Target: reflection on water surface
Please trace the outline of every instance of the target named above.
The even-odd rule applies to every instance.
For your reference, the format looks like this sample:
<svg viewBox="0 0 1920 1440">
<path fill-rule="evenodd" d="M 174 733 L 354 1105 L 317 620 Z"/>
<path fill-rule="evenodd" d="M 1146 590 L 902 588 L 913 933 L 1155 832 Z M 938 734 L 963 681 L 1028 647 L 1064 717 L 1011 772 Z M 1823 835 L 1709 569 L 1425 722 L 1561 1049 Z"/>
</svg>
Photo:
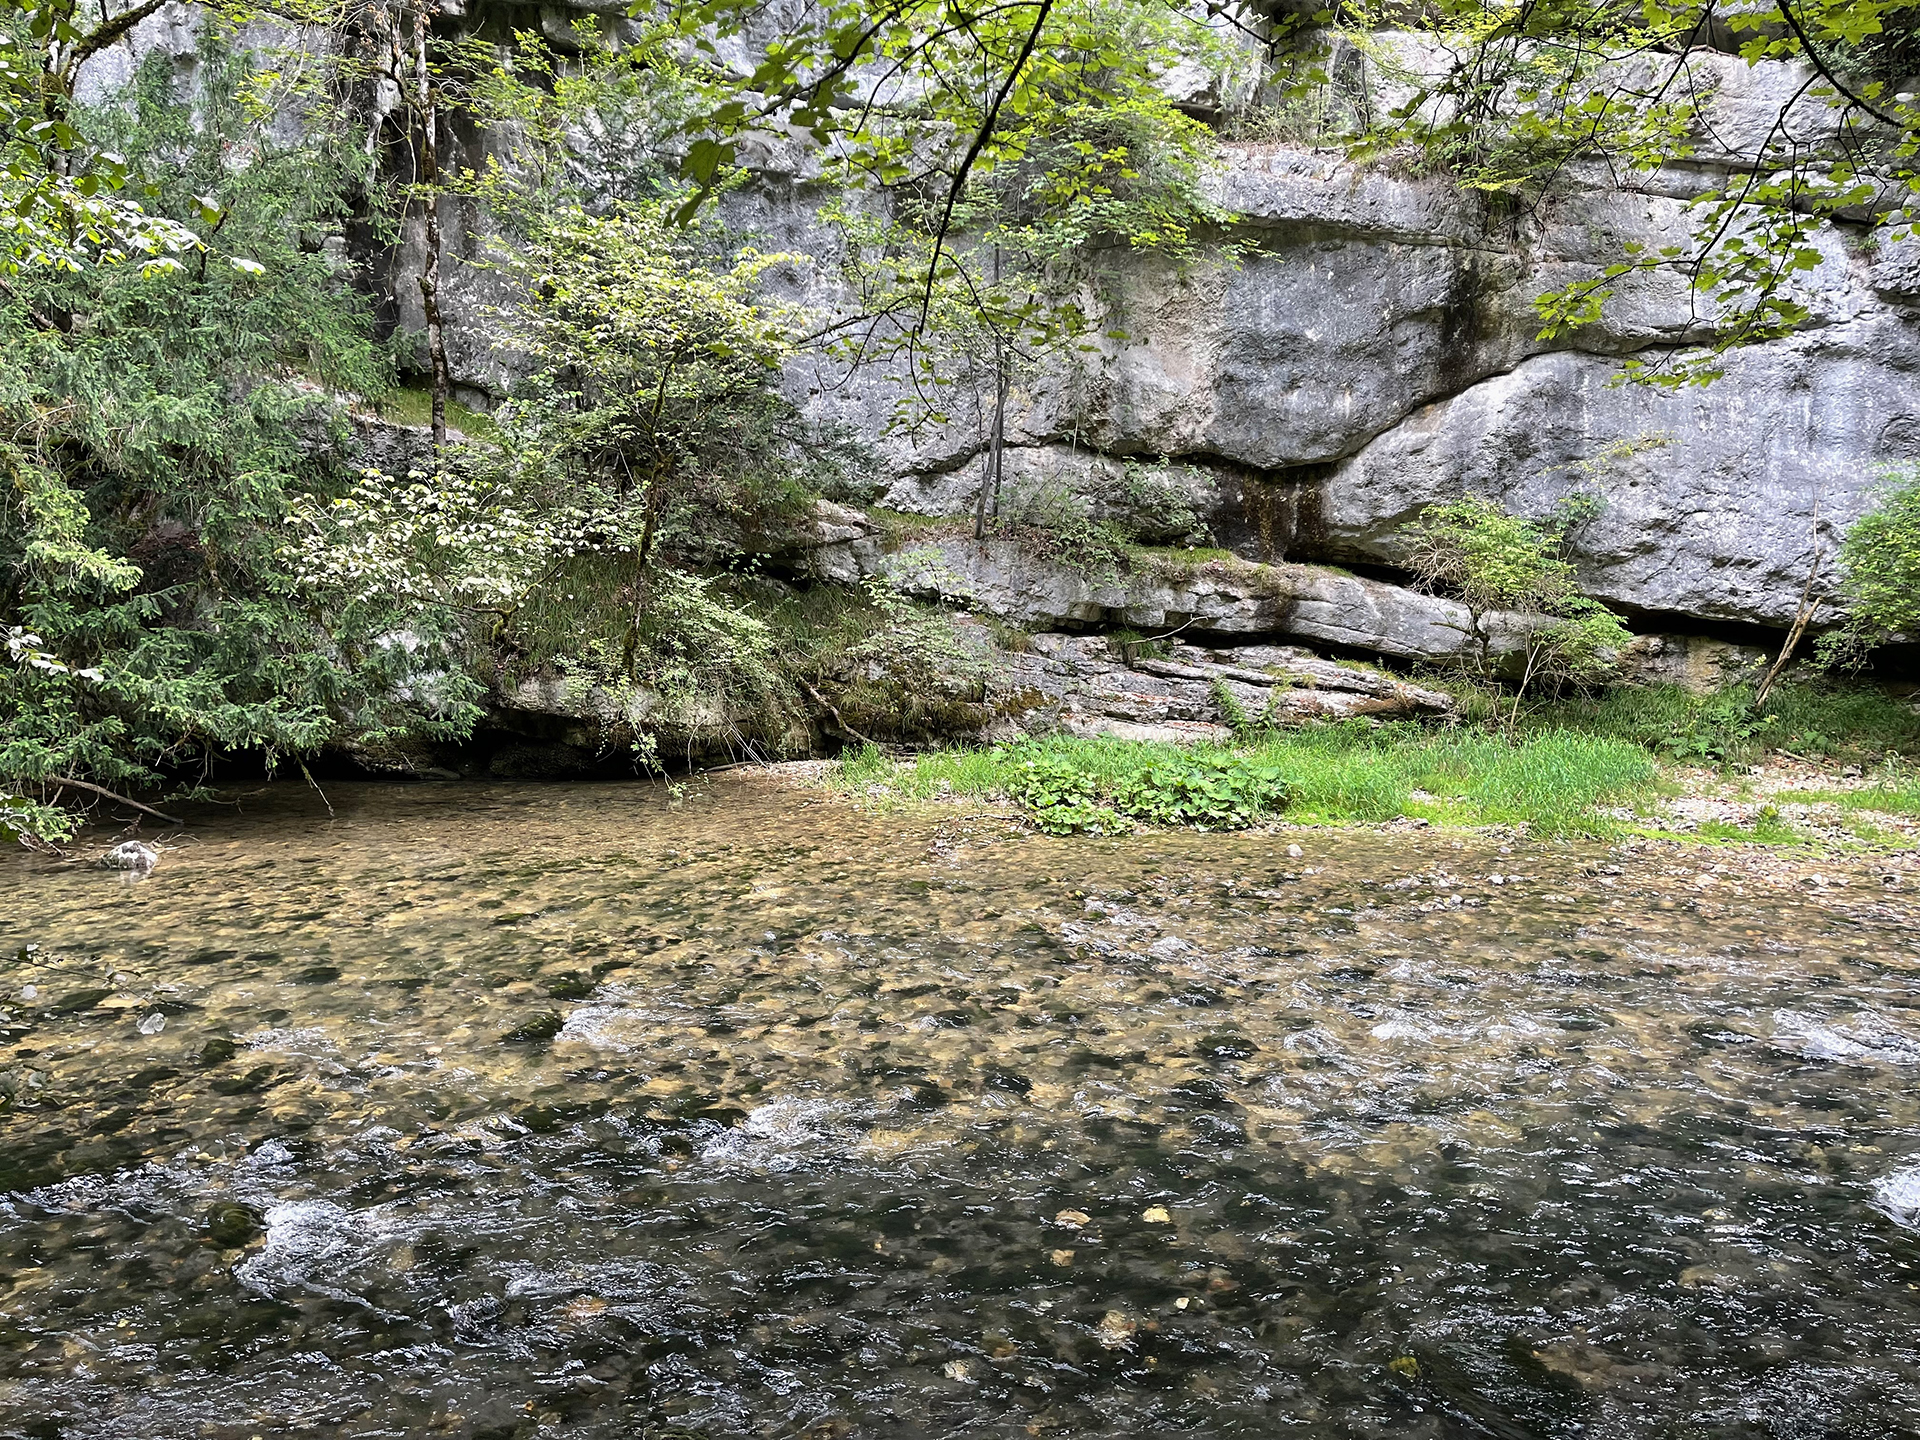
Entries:
<svg viewBox="0 0 1920 1440">
<path fill-rule="evenodd" d="M 1780 891 L 1711 872 L 1709 850 L 1613 859 L 1596 850 L 1419 835 L 1165 835 L 1089 841 L 1016 836 L 995 820 L 871 815 L 749 775 L 697 790 L 675 811 L 656 787 L 365 787 L 330 821 L 299 791 L 207 828 L 143 882 L 50 861 L 4 861 L 0 942 L 0 1435 L 165 1437 L 1306 1436 L 1876 1437 L 1914 1434 L 1920 1395 L 1920 991 L 1909 886 Z"/>
</svg>

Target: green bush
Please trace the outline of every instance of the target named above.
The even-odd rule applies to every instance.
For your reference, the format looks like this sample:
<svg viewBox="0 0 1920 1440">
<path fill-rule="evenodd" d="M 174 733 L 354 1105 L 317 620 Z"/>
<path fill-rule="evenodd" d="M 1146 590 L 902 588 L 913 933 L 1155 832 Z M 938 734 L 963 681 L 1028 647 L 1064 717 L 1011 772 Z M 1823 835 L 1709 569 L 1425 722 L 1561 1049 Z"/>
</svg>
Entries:
<svg viewBox="0 0 1920 1440">
<path fill-rule="evenodd" d="M 279 78 L 211 22 L 202 29 L 189 85 L 174 56 L 151 52 L 106 106 L 76 116 L 90 141 L 118 151 L 151 186 L 142 203 L 194 234 L 206 249 L 159 265 L 29 266 L 0 284 L 0 627 L 0 785 L 9 831 L 53 841 L 72 827 L 49 808 L 68 778 L 120 791 L 195 786 L 211 756 L 247 751 L 266 764 L 348 736 L 374 746 L 403 733 L 457 739 L 478 716 L 479 686 L 458 668 L 445 626 L 401 624 L 391 595 L 375 595 L 348 627 L 325 633 L 290 586 L 280 555 L 289 510 L 300 498 L 331 499 L 348 483 L 340 394 L 378 395 L 390 380 L 390 358 L 375 340 L 372 306 L 330 257 L 368 183 L 363 154 L 321 107 L 304 108 L 298 133 L 260 128 L 287 98 Z"/>
<path fill-rule="evenodd" d="M 1832 665 L 1859 666 L 1873 647 L 1920 631 L 1920 465 L 1888 469 L 1876 508 L 1858 520 L 1846 533 L 1840 556 L 1842 575 L 1841 596 L 1847 608 L 1846 623 L 1822 638 L 1818 647 L 1821 658 Z"/>
<path fill-rule="evenodd" d="M 1529 637 L 1508 727 L 1518 724 L 1519 698 L 1534 681 L 1581 687 L 1598 683 L 1611 676 L 1617 655 L 1633 638 L 1620 616 L 1578 590 L 1576 570 L 1567 557 L 1572 532 L 1598 511 L 1599 502 L 1584 493 L 1563 497 L 1550 521 L 1542 523 L 1515 517 L 1494 500 L 1470 494 L 1455 501 L 1427 506 L 1405 533 L 1408 566 L 1424 586 L 1457 596 L 1470 612 L 1481 674 L 1490 674 L 1495 666 L 1486 617 L 1494 610 L 1515 610 L 1555 617 L 1555 623 L 1535 629 Z"/>
</svg>

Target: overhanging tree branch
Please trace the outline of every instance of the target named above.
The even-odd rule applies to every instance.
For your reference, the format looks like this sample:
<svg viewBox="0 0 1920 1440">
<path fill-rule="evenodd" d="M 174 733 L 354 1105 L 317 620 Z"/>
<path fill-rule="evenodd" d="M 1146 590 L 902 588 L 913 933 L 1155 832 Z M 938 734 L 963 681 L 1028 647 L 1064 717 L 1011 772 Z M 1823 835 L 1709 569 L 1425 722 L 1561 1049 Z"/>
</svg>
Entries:
<svg viewBox="0 0 1920 1440">
<path fill-rule="evenodd" d="M 1898 130 L 1910 128 L 1903 122 L 1886 114 L 1860 96 L 1836 75 L 1817 49 L 1787 0 L 1776 0 L 1776 8 L 1800 42 L 1804 54 L 1821 77 L 1852 105 L 1864 111 L 1877 120 Z"/>
<path fill-rule="evenodd" d="M 94 30 L 75 41 L 64 57 L 59 73 L 67 93 L 71 93 L 72 80 L 80 65 L 127 34 L 145 19 L 157 12 L 168 0 L 145 0 L 140 4 L 107 20 Z"/>
<path fill-rule="evenodd" d="M 954 175 L 934 235 L 934 243 L 925 278 L 921 307 L 920 323 L 924 324 L 931 307 L 938 266 L 956 206 L 973 167 L 993 136 L 1000 112 L 1036 49 L 1055 0 L 1039 0 L 1036 15 L 1020 51 L 993 99 Z"/>
</svg>

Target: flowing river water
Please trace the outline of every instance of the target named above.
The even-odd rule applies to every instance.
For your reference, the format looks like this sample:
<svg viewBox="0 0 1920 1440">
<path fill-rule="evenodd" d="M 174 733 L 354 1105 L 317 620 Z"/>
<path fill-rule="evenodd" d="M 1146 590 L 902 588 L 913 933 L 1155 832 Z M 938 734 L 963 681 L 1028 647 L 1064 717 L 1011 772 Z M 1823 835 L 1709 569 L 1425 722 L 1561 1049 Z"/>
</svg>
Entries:
<svg viewBox="0 0 1920 1440">
<path fill-rule="evenodd" d="M 1856 866 L 1848 884 L 1769 885 L 1712 849 L 1639 851 L 1410 832 L 1163 833 L 1097 840 L 1030 837 L 993 815 L 879 813 L 751 773 L 698 786 L 369 786 L 333 792 L 335 819 L 307 791 L 274 789 L 199 827 L 144 880 L 40 857 L 0 863 L 0 1435 L 36 1438 L 1110 1436 L 1881 1438 L 1920 1430 L 1920 886 Z"/>
</svg>

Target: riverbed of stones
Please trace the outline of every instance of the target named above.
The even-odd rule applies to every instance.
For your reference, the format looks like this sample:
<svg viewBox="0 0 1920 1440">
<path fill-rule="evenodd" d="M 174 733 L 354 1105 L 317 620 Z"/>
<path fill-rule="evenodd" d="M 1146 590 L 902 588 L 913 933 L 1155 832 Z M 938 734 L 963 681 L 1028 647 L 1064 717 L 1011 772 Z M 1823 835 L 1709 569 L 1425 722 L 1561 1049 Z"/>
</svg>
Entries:
<svg viewBox="0 0 1920 1440">
<path fill-rule="evenodd" d="M 1830 846 L 1920 845 L 1920 816 L 1846 807 L 1833 796 L 1870 792 L 1898 779 L 1888 772 L 1863 770 L 1860 766 L 1823 764 L 1795 756 L 1775 754 L 1762 763 L 1729 773 L 1701 767 L 1682 767 L 1670 773 L 1681 794 L 1658 802 L 1651 817 L 1662 828 L 1685 834 L 1699 831 L 1703 825 L 1720 824 L 1748 829 L 1772 819 L 1813 842 Z"/>
</svg>

